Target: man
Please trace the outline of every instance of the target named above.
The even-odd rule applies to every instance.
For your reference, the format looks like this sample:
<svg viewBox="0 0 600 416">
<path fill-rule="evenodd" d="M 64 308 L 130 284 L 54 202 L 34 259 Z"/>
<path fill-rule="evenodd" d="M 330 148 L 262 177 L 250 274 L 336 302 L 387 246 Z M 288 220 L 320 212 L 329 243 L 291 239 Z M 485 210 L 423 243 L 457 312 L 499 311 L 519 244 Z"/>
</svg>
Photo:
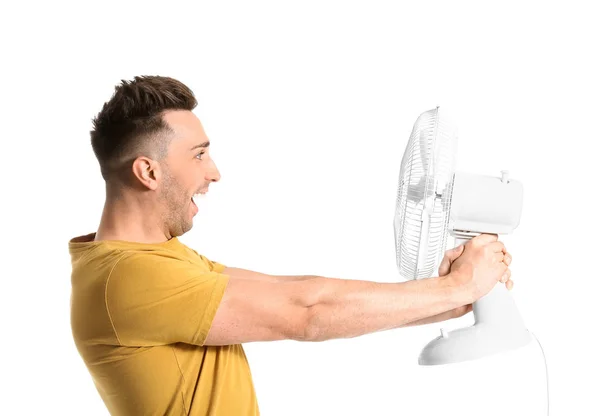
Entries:
<svg viewBox="0 0 600 416">
<path fill-rule="evenodd" d="M 90 138 L 106 185 L 106 203 L 96 232 L 70 239 L 69 246 L 72 262 L 71 323 L 75 344 L 92 377 L 98 392 L 112 415 L 259 415 L 259 408 L 242 343 L 290 339 L 311 342 L 352 337 L 383 330 L 435 322 L 461 316 L 473 309 L 470 304 L 490 291 L 501 280 L 510 290 L 510 255 L 495 235 L 481 235 L 460 248 L 447 251 L 436 278 L 398 283 L 381 283 L 314 276 L 275 276 L 232 267 L 212 261 L 177 240 L 192 228 L 193 217 L 198 211 L 193 196 L 209 191 L 209 185 L 220 180 L 220 174 L 210 155 L 209 142 L 198 118 L 192 111 L 197 104 L 191 89 L 173 78 L 148 76 L 122 82 L 94 120 Z"/>
</svg>

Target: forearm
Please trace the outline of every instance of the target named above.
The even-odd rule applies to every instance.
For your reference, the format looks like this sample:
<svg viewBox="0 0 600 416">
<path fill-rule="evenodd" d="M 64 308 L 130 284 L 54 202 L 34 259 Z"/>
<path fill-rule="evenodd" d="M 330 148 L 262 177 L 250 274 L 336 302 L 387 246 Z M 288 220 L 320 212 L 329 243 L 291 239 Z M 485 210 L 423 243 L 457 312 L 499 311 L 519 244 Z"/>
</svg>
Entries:
<svg viewBox="0 0 600 416">
<path fill-rule="evenodd" d="M 313 275 L 283 275 L 285 276 L 278 275 L 274 275 L 276 276 L 271 276 L 274 282 L 281 283 L 283 282 L 298 281 L 317 279 L 322 279 L 326 277 L 324 277 Z"/>
<path fill-rule="evenodd" d="M 410 327 L 435 323 L 446 321 L 446 320 L 458 318 L 463 316 L 467 313 L 472 311 L 472 305 L 468 304 L 459 307 L 442 313 L 425 318 L 410 322 L 401 326 L 402 328 L 406 327 Z"/>
<path fill-rule="evenodd" d="M 320 278 L 310 281 L 315 293 L 308 310 L 307 339 L 314 341 L 341 338 L 349 338 L 390 329 L 433 322 L 453 317 L 453 310 L 467 304 L 468 300 L 463 291 L 454 286 L 444 276 L 398 283 L 384 283 L 338 279 Z"/>
<path fill-rule="evenodd" d="M 263 281 L 268 282 L 276 283 L 296 281 L 307 280 L 313 279 L 319 277 L 314 275 L 293 275 L 287 276 L 273 275 L 257 272 L 250 270 L 241 268 L 233 267 L 227 267 L 220 273 L 228 275 L 232 278 L 238 279 L 237 278 L 249 280 Z"/>
</svg>

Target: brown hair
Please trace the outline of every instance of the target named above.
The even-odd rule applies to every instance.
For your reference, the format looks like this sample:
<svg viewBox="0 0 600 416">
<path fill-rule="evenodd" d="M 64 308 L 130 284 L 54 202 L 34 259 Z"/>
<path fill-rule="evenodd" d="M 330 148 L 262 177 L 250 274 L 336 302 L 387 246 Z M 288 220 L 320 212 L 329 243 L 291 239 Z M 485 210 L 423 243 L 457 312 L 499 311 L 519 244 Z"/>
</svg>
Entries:
<svg viewBox="0 0 600 416">
<path fill-rule="evenodd" d="M 126 183 L 131 165 L 138 156 L 146 156 L 158 161 L 166 156 L 171 130 L 161 116 L 165 110 L 193 110 L 198 103 L 191 89 L 176 79 L 159 76 L 136 76 L 133 81 L 121 81 L 110 100 L 103 105 L 102 109 L 93 120 L 93 128 L 90 133 L 92 147 L 100 166 L 102 176 L 106 182 L 116 181 Z"/>
</svg>

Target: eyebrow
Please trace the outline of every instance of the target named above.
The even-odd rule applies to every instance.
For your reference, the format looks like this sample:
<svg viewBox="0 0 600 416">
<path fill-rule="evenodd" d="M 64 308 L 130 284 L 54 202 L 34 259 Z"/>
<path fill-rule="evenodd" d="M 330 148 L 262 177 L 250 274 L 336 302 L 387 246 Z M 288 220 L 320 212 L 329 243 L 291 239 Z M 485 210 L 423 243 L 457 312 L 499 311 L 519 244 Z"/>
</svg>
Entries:
<svg viewBox="0 0 600 416">
<path fill-rule="evenodd" d="M 193 146 L 190 150 L 190 151 L 194 150 L 198 148 L 205 148 L 210 146 L 210 141 L 206 141 L 206 142 Z"/>
</svg>

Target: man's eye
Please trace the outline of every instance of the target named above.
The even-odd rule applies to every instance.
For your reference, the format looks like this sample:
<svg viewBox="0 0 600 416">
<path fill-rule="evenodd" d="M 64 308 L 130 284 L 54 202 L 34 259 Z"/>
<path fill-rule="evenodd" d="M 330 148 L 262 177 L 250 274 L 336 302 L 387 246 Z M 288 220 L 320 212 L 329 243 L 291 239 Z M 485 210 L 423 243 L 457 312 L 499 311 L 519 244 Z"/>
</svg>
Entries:
<svg viewBox="0 0 600 416">
<path fill-rule="evenodd" d="M 200 152 L 196 157 L 200 160 L 202 160 L 200 156 L 204 154 L 206 152 Z"/>
</svg>

